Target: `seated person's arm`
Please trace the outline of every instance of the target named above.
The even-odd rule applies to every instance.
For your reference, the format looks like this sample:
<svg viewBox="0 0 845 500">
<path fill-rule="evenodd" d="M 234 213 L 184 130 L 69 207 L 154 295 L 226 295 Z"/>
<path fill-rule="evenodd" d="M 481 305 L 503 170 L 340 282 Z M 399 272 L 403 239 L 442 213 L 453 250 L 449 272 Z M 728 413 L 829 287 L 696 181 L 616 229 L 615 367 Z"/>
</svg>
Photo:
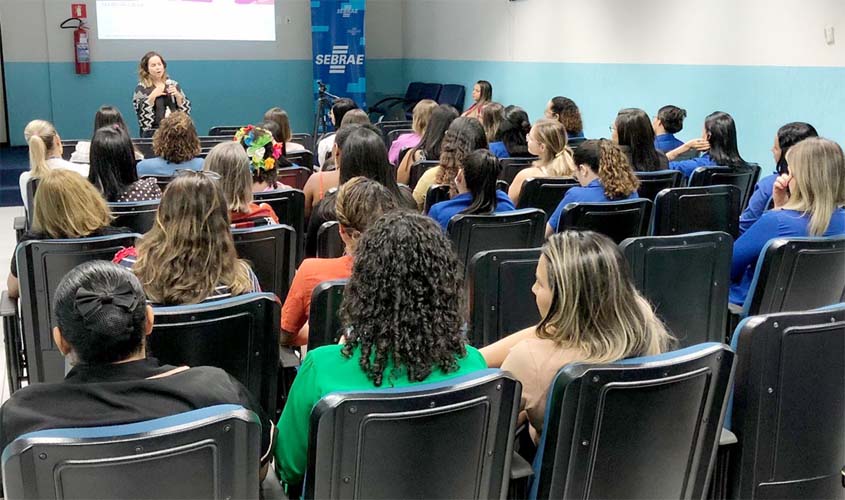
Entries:
<svg viewBox="0 0 845 500">
<path fill-rule="evenodd" d="M 19 298 L 19 283 L 18 278 L 13 275 L 14 274 L 9 274 L 7 281 L 7 287 L 8 297 L 13 300 Z"/>
<path fill-rule="evenodd" d="M 490 368 L 502 367 L 505 359 L 508 355 L 513 347 L 523 340 L 537 337 L 535 336 L 536 326 L 532 326 L 502 338 L 502 339 L 479 350 Z"/>
</svg>

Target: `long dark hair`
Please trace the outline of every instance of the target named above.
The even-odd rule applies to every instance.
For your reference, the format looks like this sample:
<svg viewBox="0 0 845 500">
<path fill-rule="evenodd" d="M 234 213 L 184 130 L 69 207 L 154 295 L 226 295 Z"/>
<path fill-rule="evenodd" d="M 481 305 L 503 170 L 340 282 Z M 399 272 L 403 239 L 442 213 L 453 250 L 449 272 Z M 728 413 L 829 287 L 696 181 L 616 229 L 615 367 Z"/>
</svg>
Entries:
<svg viewBox="0 0 845 500">
<path fill-rule="evenodd" d="M 128 128 L 118 108 L 108 105 L 102 105 L 95 114 L 94 123 L 94 131 L 107 126 L 116 125 L 128 135 L 126 136 L 130 136 Z"/>
<path fill-rule="evenodd" d="M 492 100 L 492 84 L 488 81 L 484 80 L 480 80 L 475 83 L 479 86 L 480 93 L 479 102 L 488 102 Z"/>
<path fill-rule="evenodd" d="M 530 156 L 527 144 L 527 136 L 530 131 L 531 126 L 527 112 L 523 109 L 517 106 L 509 106 L 505 108 L 505 116 L 499 127 L 497 134 L 498 140 L 502 141 L 510 157 L 519 157 Z"/>
<path fill-rule="evenodd" d="M 731 115 L 724 112 L 716 111 L 707 116 L 705 120 L 705 130 L 709 135 L 708 139 L 710 146 L 709 155 L 716 165 L 721 166 L 726 166 L 734 168 L 747 168 L 747 164 L 738 151 L 736 125 Z"/>
<path fill-rule="evenodd" d="M 660 156 L 654 146 L 655 134 L 650 119 L 645 111 L 635 108 L 627 108 L 619 111 L 615 123 L 620 145 L 630 148 L 633 169 L 637 171 L 652 171 L 661 170 Z"/>
<path fill-rule="evenodd" d="M 355 350 L 360 349 L 360 367 L 376 387 L 405 373 L 409 381 L 423 381 L 436 370 L 447 374 L 459 369 L 458 358 L 466 355 L 465 339 L 462 333 L 464 314 L 463 272 L 450 242 L 434 219 L 409 211 L 394 211 L 384 215 L 362 235 L 356 247 L 353 271 L 345 290 L 339 315 L 348 337 L 341 353 L 350 358 Z M 392 372 L 384 373 L 392 360 Z"/>
<path fill-rule="evenodd" d="M 464 214 L 487 214 L 495 212 L 497 205 L 497 188 L 496 183 L 501 167 L 500 163 L 497 157 L 487 149 L 478 149 L 467 155 L 462 164 L 463 175 L 468 189 L 472 196 L 472 201 L 470 206 L 460 212 Z"/>
<path fill-rule="evenodd" d="M 417 149 L 423 152 L 427 160 L 437 160 L 440 156 L 442 143 L 446 130 L 448 130 L 451 124 L 459 115 L 456 109 L 450 105 L 440 104 L 432 112 L 420 143 Z"/>
<path fill-rule="evenodd" d="M 96 131 L 92 140 L 90 150 L 90 160 L 89 181 L 102 192 L 107 201 L 114 202 L 124 193 L 127 187 L 138 180 L 135 158 L 131 140 L 127 134 L 118 126 L 113 125 L 100 128 Z"/>
<path fill-rule="evenodd" d="M 459 117 L 453 121 L 446 133 L 440 157 L 440 170 L 434 181 L 439 184 L 452 184 L 457 173 L 461 167 L 466 156 L 478 149 L 487 149 L 488 145 L 485 132 L 478 119 L 467 117 Z"/>
<path fill-rule="evenodd" d="M 777 138 L 781 153 L 780 158 L 777 164 L 777 171 L 780 175 L 788 173 L 788 163 L 786 157 L 786 153 L 791 147 L 807 138 L 819 136 L 816 130 L 811 124 L 803 122 L 792 122 L 780 127 L 777 133 Z"/>
<path fill-rule="evenodd" d="M 393 168 L 388 159 L 386 147 L 381 136 L 366 126 L 359 126 L 350 132 L 343 142 L 342 153 L 339 176 L 339 184 L 343 184 L 352 178 L 362 176 L 376 181 L 383 185 L 396 196 L 398 201 L 402 197 L 393 174 Z"/>
</svg>

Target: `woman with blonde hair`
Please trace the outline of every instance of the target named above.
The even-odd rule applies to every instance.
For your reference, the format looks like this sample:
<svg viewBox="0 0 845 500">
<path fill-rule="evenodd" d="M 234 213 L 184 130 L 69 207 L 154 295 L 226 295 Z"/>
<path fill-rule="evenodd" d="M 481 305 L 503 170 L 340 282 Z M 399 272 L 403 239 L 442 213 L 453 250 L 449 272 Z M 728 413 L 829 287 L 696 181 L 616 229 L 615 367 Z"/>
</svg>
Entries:
<svg viewBox="0 0 845 500">
<path fill-rule="evenodd" d="M 536 271 L 536 280 L 532 289 L 541 318 L 540 324 L 524 329 L 480 350 L 489 367 L 499 367 L 512 373 L 522 384 L 521 408 L 526 411 L 535 442 L 543 429 L 547 392 L 559 368 L 571 363 L 611 363 L 626 358 L 659 354 L 669 349 L 674 341 L 649 304 L 635 288 L 626 262 L 618 247 L 606 236 L 590 231 L 565 231 L 552 235 L 543 247 Z"/>
<path fill-rule="evenodd" d="M 216 173 L 220 176 L 219 183 L 223 191 L 229 211 L 230 221 L 233 227 L 239 228 L 257 226 L 278 223 L 278 217 L 270 206 L 265 203 L 260 204 L 253 203 L 253 177 L 251 169 L 274 170 L 274 166 L 271 162 L 265 163 L 263 159 L 264 153 L 253 154 L 255 161 L 250 157 L 240 142 L 233 141 L 218 144 L 211 151 L 205 161 L 203 170 Z M 265 137 L 269 137 L 269 133 L 265 133 Z"/>
<path fill-rule="evenodd" d="M 510 185 L 508 194 L 514 204 L 518 203 L 524 181 L 531 178 L 560 177 L 572 177 L 575 169 L 572 150 L 568 146 L 567 134 L 564 125 L 557 120 L 543 119 L 535 123 L 527 136 L 528 152 L 538 158 L 531 167 L 519 171 Z"/>
<path fill-rule="evenodd" d="M 43 176 L 52 169 L 65 169 L 75 172 L 81 176 L 88 177 L 90 167 L 86 164 L 77 164 L 66 161 L 62 157 L 63 149 L 60 137 L 54 126 L 50 122 L 43 120 L 33 120 L 28 123 L 24 131 L 24 136 L 29 149 L 29 158 L 30 170 L 22 173 L 19 178 L 19 186 L 24 206 L 28 211 L 30 201 L 27 195 L 27 184 L 30 178 L 37 179 Z"/>
<path fill-rule="evenodd" d="M 577 202 L 604 202 L 638 199 L 637 189 L 639 182 L 625 155 L 618 145 L 607 139 L 589 140 L 582 143 L 572 156 L 575 166 L 573 175 L 580 185 L 569 190 L 548 220 L 546 231 L 547 236 L 559 230 L 559 223 L 564 208 L 567 204 Z"/>
<path fill-rule="evenodd" d="M 397 165 L 399 161 L 399 155 L 402 150 L 414 148 L 421 142 L 423 133 L 426 129 L 428 122 L 433 110 L 438 106 L 436 101 L 429 99 L 423 99 L 416 104 L 413 110 L 412 125 L 413 132 L 400 135 L 391 143 L 388 153 L 388 159 L 392 165 Z"/>
<path fill-rule="evenodd" d="M 68 239 L 112 235 L 131 232 L 129 228 L 111 227 L 112 217 L 104 198 L 88 180 L 77 173 L 65 169 L 47 170 L 41 178 L 35 196 L 32 218 L 32 229 L 22 235 L 18 243 L 29 240 L 56 239 Z M 16 260 L 13 254 L 11 265 L 11 274 L 6 282 L 10 298 L 17 298 L 19 293 L 16 264 Z"/>
<path fill-rule="evenodd" d="M 238 259 L 230 229 L 226 201 L 215 175 L 204 172 L 183 171 L 169 184 L 162 197 L 153 227 L 136 246 L 121 250 L 114 258 L 115 262 L 132 269 L 141 282 L 150 302 L 159 305 L 172 305 L 193 304 L 261 290 L 257 279 L 247 262 Z"/>
<path fill-rule="evenodd" d="M 286 111 L 278 107 L 273 107 L 264 114 L 263 120 L 266 122 L 272 122 L 279 126 L 278 135 L 274 134 L 274 141 L 285 144 L 285 152 L 288 153 L 306 150 L 304 146 L 295 142 L 291 142 L 293 135 L 292 129 L 288 115 Z"/>
<path fill-rule="evenodd" d="M 187 169 L 196 171 L 201 170 L 204 160 L 200 157 L 201 151 L 201 145 L 193 122 L 189 116 L 182 112 L 175 112 L 164 118 L 153 136 L 153 152 L 157 156 L 143 160 L 137 164 L 137 172 L 140 177 L 153 175 L 162 176 L 172 176 L 178 170 Z"/>
<path fill-rule="evenodd" d="M 742 306 L 749 291 L 760 252 L 770 239 L 781 237 L 832 236 L 845 236 L 845 156 L 841 147 L 833 141 L 818 137 L 809 137 L 791 147 L 786 154 L 787 170 L 776 179 L 773 189 L 774 209 L 766 212 L 738 238 L 734 245 L 731 272 L 730 303 Z"/>
<path fill-rule="evenodd" d="M 505 107 L 501 104 L 497 102 L 492 102 L 485 106 L 480 115 L 480 120 L 484 129 L 488 142 L 488 143 L 495 142 L 497 133 L 505 116 Z"/>
</svg>

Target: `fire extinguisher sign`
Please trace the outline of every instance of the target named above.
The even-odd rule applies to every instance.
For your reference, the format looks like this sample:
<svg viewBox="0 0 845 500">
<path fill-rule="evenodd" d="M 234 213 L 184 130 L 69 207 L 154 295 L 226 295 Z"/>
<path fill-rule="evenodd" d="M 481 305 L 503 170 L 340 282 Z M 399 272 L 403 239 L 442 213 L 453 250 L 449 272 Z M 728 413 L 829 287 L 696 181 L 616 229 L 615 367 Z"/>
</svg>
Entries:
<svg viewBox="0 0 845 500">
<path fill-rule="evenodd" d="M 86 4 L 82 3 L 72 3 L 71 6 L 71 17 L 79 19 L 87 19 L 87 9 Z"/>
</svg>

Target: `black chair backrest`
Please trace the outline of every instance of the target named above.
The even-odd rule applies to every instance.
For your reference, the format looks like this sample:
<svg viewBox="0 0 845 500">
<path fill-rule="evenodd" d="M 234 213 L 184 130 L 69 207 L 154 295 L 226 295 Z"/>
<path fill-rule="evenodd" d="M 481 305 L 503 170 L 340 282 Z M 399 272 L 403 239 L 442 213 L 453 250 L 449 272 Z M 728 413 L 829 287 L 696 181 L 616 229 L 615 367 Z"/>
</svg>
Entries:
<svg viewBox="0 0 845 500">
<path fill-rule="evenodd" d="M 726 424 L 737 437 L 736 455 L 731 456 L 728 482 L 729 498 L 783 498 L 830 499 L 843 497 L 841 468 L 845 465 L 845 401 L 842 394 L 845 381 L 845 304 L 823 310 L 775 314 L 751 317 L 740 323 L 733 340 L 738 355 L 731 421 L 726 415 Z"/>
<path fill-rule="evenodd" d="M 314 139 L 311 134 L 307 133 L 293 133 L 290 141 L 301 145 L 307 150 L 314 151 Z"/>
<path fill-rule="evenodd" d="M 304 250 L 305 232 L 305 224 L 304 209 L 305 199 L 304 194 L 301 190 L 295 189 L 286 189 L 253 193 L 254 203 L 266 203 L 271 206 L 278 218 L 280 224 L 291 226 L 294 229 L 296 238 L 296 253 L 295 262 L 297 265 L 301 261 Z"/>
<path fill-rule="evenodd" d="M 419 98 L 417 101 L 427 99 L 437 101 L 441 92 L 443 85 L 438 83 L 424 83 L 420 91 Z M 408 108 L 413 110 L 413 105 Z"/>
<path fill-rule="evenodd" d="M 226 142 L 230 142 L 232 139 L 232 137 L 218 136 L 199 136 L 198 138 L 200 142 L 201 149 L 210 151 L 213 147 L 221 143 Z"/>
<path fill-rule="evenodd" d="M 240 258 L 248 261 L 260 283 L 262 291 L 273 293 L 284 303 L 295 271 L 296 243 L 296 233 L 289 225 L 273 224 L 250 228 L 236 229 L 232 230 L 235 248 Z"/>
<path fill-rule="evenodd" d="M 674 235 L 702 231 L 720 231 L 728 233 L 734 238 L 739 237 L 740 190 L 734 186 L 722 185 L 699 187 L 671 188 L 661 191 L 655 199 L 652 226 L 652 235 Z"/>
<path fill-rule="evenodd" d="M 152 200 L 135 202 L 120 202 L 108 203 L 108 206 L 114 218 L 112 225 L 116 227 L 126 227 L 137 233 L 143 234 L 149 231 L 155 224 L 156 216 L 160 200 L 156 199 Z"/>
<path fill-rule="evenodd" d="M 535 271 L 542 251 L 538 248 L 483 251 L 475 255 L 470 262 L 468 276 L 471 318 L 471 327 L 468 335 L 469 343 L 478 348 L 491 344 L 507 335 L 538 323 L 541 318 L 537 309 L 534 296 L 531 290 L 535 280 Z"/>
<path fill-rule="evenodd" d="M 507 488 L 514 428 L 520 399 L 520 385 L 508 373 L 497 370 L 483 370 L 467 376 L 430 384 L 420 384 L 398 389 L 350 393 L 334 393 L 323 398 L 312 410 L 305 489 L 305 498 L 378 498 L 475 499 L 504 498 Z"/>
<path fill-rule="evenodd" d="M 632 499 L 704 498 L 721 431 L 722 414 L 732 374 L 734 354 L 727 345 L 710 343 L 650 358 L 636 358 L 612 364 L 570 364 L 561 369 L 551 386 L 543 436 L 536 463 L 532 498 L 545 499 L 573 498 Z"/>
<path fill-rule="evenodd" d="M 311 299 L 309 315 L 308 351 L 328 344 L 337 344 L 343 334 L 338 313 L 343 299 L 343 293 L 348 280 L 338 280 L 324 281 L 314 288 Z"/>
<path fill-rule="evenodd" d="M 424 206 L 424 213 L 428 213 L 431 207 L 435 204 L 440 202 L 450 200 L 450 185 L 446 184 L 432 184 L 429 188 L 426 194 Z"/>
<path fill-rule="evenodd" d="M 93 260 L 103 260 L 110 261 L 119 250 L 133 245 L 140 234 L 122 234 L 118 235 L 76 239 L 54 240 L 31 240 L 20 243 L 15 251 L 20 285 L 21 312 L 29 384 L 41 382 L 58 382 L 64 379 L 65 371 L 64 358 L 54 344 L 52 334 L 52 302 L 55 291 L 62 278 L 77 265 Z"/>
<path fill-rule="evenodd" d="M 214 366 L 224 370 L 243 384 L 260 403 L 269 415 L 275 415 L 277 396 L 276 392 L 279 359 L 280 305 L 277 297 L 270 293 L 250 293 L 239 296 L 191 305 L 154 308 L 155 318 L 153 330 L 147 341 L 148 353 L 165 364 L 196 366 Z"/>
<path fill-rule="evenodd" d="M 387 133 L 384 138 L 386 146 L 389 148 L 392 144 L 400 135 L 412 133 L 415 132 L 410 127 L 406 129 L 394 129 Z"/>
<path fill-rule="evenodd" d="M 795 238 L 789 239 L 779 238 L 770 240 L 761 253 L 753 282 L 745 303 L 744 315 L 752 315 L 791 311 L 801 311 L 830 305 L 845 301 L 845 236 L 831 238 Z"/>
<path fill-rule="evenodd" d="M 627 239 L 621 243 L 620 247 L 627 260 L 635 286 L 650 302 L 671 333 L 678 339 L 678 347 L 686 347 L 705 342 L 723 341 L 725 331 L 732 250 L 732 240 L 729 234 L 722 232 L 701 232 L 682 235 L 641 237 Z"/>
<path fill-rule="evenodd" d="M 336 221 L 329 221 L 322 224 L 319 229 L 317 235 L 317 258 L 337 258 L 343 256 L 345 249 L 345 245 L 340 236 L 340 224 Z"/>
<path fill-rule="evenodd" d="M 284 157 L 297 166 L 310 170 L 308 173 L 309 177 L 313 170 L 314 160 L 314 154 L 309 150 L 301 150 L 287 153 Z M 297 187 L 298 189 L 302 189 L 302 187 Z"/>
<path fill-rule="evenodd" d="M 146 158 L 151 158 L 156 156 L 153 150 L 152 143 L 152 136 L 144 138 L 133 138 L 132 141 L 134 145 L 136 150 L 142 154 Z"/>
<path fill-rule="evenodd" d="M 606 235 L 618 244 L 627 238 L 647 235 L 652 207 L 651 201 L 644 199 L 634 199 L 621 201 L 598 203 L 569 203 L 564 208 L 560 220 L 558 231 L 566 229 L 583 230 L 592 230 Z"/>
<path fill-rule="evenodd" d="M 303 190 L 306 183 L 313 171 L 309 166 L 308 168 L 301 166 L 282 168 L 278 171 L 277 181 L 285 184 L 299 190 Z"/>
<path fill-rule="evenodd" d="M 68 499 L 73 498 L 145 498 L 149 499 L 244 498 L 259 498 L 259 457 L 261 453 L 261 424 L 256 414 L 237 405 L 218 405 L 166 417 L 129 424 L 110 426 L 45 430 L 28 434 L 12 442 L 3 457 L 3 480 L 6 498 Z"/>
<path fill-rule="evenodd" d="M 232 137 L 242 126 L 214 126 L 208 131 L 208 136 L 227 136 Z"/>
<path fill-rule="evenodd" d="M 412 190 L 415 188 L 419 180 L 425 172 L 429 169 L 439 165 L 439 160 L 419 160 L 411 164 L 409 178 L 409 186 Z"/>
<path fill-rule="evenodd" d="M 459 113 L 463 112 L 465 97 L 465 89 L 464 85 L 452 84 L 444 84 L 441 89 L 440 93 L 437 100 L 438 104 L 446 104 L 455 107 Z"/>
<path fill-rule="evenodd" d="M 62 159 L 69 161 L 80 139 L 74 139 L 66 140 L 62 139 L 61 144 L 63 149 L 62 152 Z"/>
<path fill-rule="evenodd" d="M 382 132 L 383 137 L 386 137 L 392 130 L 407 129 L 412 129 L 412 121 L 408 120 L 397 120 L 395 121 L 386 121 L 378 122 L 376 125 Z"/>
<path fill-rule="evenodd" d="M 455 216 L 450 220 L 447 231 L 456 249 L 459 261 L 463 262 L 464 270 L 468 269 L 469 262 L 477 253 L 488 250 L 534 248 L 542 246 L 545 236 L 545 214 L 539 209 L 525 209 L 496 214 L 480 215 L 473 215 L 461 214 Z"/>
<path fill-rule="evenodd" d="M 523 184 L 520 193 L 517 208 L 537 208 L 544 211 L 548 219 L 560 203 L 568 190 L 579 185 L 575 179 L 568 177 L 546 177 L 544 178 L 528 178 Z"/>
<path fill-rule="evenodd" d="M 639 197 L 654 201 L 658 193 L 664 189 L 680 187 L 683 180 L 683 175 L 680 171 L 674 170 L 665 170 L 663 171 L 643 172 L 637 171 L 635 173 L 640 182 L 638 193 Z"/>
<path fill-rule="evenodd" d="M 34 215 L 34 206 L 35 196 L 40 181 L 38 178 L 34 178 L 30 177 L 27 181 L 26 187 L 27 197 L 26 215 L 27 217 L 27 227 L 29 228 L 32 223 Z"/>
<path fill-rule="evenodd" d="M 760 175 L 760 166 L 756 164 L 748 164 L 748 168 L 736 169 L 729 167 L 720 166 L 714 167 L 699 167 L 691 174 L 688 185 L 691 187 L 717 185 L 723 184 L 735 186 L 741 190 L 741 210 L 745 209 L 755 186 Z"/>
<path fill-rule="evenodd" d="M 499 175 L 499 179 L 503 180 L 510 185 L 513 181 L 516 175 L 522 170 L 531 166 L 533 162 L 539 158 L 533 157 L 518 157 L 516 158 L 504 158 L 500 160 L 501 166 L 502 167 Z"/>
<path fill-rule="evenodd" d="M 497 190 L 499 190 L 505 193 L 509 191 L 510 184 L 505 181 L 500 179 L 498 179 L 496 183 Z"/>
</svg>

